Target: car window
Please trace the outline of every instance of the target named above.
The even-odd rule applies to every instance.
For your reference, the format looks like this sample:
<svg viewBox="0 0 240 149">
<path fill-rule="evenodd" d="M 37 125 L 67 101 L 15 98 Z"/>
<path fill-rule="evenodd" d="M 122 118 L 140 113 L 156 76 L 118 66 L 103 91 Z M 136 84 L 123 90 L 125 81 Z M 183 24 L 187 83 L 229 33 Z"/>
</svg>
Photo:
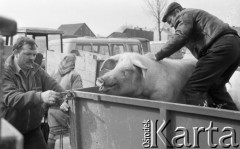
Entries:
<svg viewBox="0 0 240 149">
<path fill-rule="evenodd" d="M 139 49 L 139 45 L 135 44 L 128 44 L 127 47 L 127 52 L 131 52 L 140 53 Z"/>
<path fill-rule="evenodd" d="M 132 46 L 127 44 L 126 47 L 126 52 L 132 52 L 131 47 Z"/>
<path fill-rule="evenodd" d="M 90 45 L 86 44 L 77 44 L 76 47 L 77 50 L 91 52 L 92 50 L 91 49 L 91 45 L 89 44 Z"/>
<path fill-rule="evenodd" d="M 83 45 L 76 45 L 76 49 L 82 51 L 83 49 Z"/>
<path fill-rule="evenodd" d="M 145 54 L 149 52 L 150 52 L 148 46 L 148 42 L 142 42 L 142 47 L 144 55 Z"/>
<path fill-rule="evenodd" d="M 111 45 L 112 53 L 113 55 L 120 54 L 120 53 L 124 53 L 124 46 L 121 44 L 113 44 Z"/>
<path fill-rule="evenodd" d="M 93 45 L 92 48 L 92 52 L 97 53 L 98 53 L 98 45 Z"/>
<path fill-rule="evenodd" d="M 99 54 L 105 55 L 109 56 L 110 55 L 109 50 L 109 46 L 107 45 L 99 45 Z"/>
<path fill-rule="evenodd" d="M 91 45 L 83 45 L 83 51 L 91 52 Z"/>
</svg>

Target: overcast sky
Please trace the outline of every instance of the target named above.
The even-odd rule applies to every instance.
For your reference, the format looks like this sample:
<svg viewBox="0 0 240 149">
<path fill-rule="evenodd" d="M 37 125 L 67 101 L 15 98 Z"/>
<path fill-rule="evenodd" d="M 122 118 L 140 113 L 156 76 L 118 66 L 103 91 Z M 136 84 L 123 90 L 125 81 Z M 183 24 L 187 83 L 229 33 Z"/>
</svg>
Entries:
<svg viewBox="0 0 240 149">
<path fill-rule="evenodd" d="M 113 32 L 119 31 L 121 27 L 125 25 L 150 29 L 154 29 L 155 25 L 152 17 L 148 13 L 145 8 L 144 4 L 144 0 L 0 0 L 1 3 L 0 8 L 0 15 L 8 17 L 15 19 L 18 23 L 18 27 L 35 27 L 58 28 L 62 24 L 82 23 L 86 23 L 89 27 L 96 35 L 107 36 Z M 240 0 L 175 0 L 178 2 L 185 8 L 196 8 L 203 9 L 215 15 L 231 25 L 240 26 Z"/>
</svg>

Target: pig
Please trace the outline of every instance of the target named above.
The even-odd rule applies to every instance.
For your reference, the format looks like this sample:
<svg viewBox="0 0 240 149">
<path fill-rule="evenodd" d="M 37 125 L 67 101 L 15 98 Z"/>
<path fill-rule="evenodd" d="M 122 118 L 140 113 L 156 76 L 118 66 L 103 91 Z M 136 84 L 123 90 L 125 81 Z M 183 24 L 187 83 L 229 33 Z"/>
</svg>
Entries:
<svg viewBox="0 0 240 149">
<path fill-rule="evenodd" d="M 240 73 L 239 71 L 235 71 L 231 78 L 230 77 L 229 83 L 226 84 L 227 91 L 228 91 L 232 98 L 234 102 L 240 111 L 240 91 L 239 93 L 240 89 Z"/>
<path fill-rule="evenodd" d="M 116 55 L 109 58 L 104 61 L 100 69 L 108 72 L 97 79 L 96 83 L 100 91 L 107 94 L 148 99 L 152 100 L 156 100 L 170 102 L 182 103 L 186 103 L 183 91 L 184 86 L 191 75 L 195 67 L 197 60 L 195 59 L 180 59 L 182 60 L 166 59 L 166 58 L 158 62 L 152 59 L 150 53 L 148 56 L 135 53 L 124 53 L 122 54 Z M 238 100 L 240 96 L 239 90 L 240 86 L 240 72 L 236 71 L 230 80 L 226 87 L 233 99 L 239 110 L 240 108 L 240 103 Z"/>
<path fill-rule="evenodd" d="M 124 54 L 115 55 L 104 61 L 100 69 L 101 70 L 109 71 L 97 79 L 96 83 L 100 91 L 107 94 L 124 96 L 131 97 L 144 98 L 154 100 L 158 100 L 170 102 L 186 103 L 182 90 L 191 74 L 196 64 L 196 60 L 179 60 L 165 59 L 161 61 L 157 62 L 153 60 L 148 56 L 135 53 L 122 53 Z"/>
</svg>

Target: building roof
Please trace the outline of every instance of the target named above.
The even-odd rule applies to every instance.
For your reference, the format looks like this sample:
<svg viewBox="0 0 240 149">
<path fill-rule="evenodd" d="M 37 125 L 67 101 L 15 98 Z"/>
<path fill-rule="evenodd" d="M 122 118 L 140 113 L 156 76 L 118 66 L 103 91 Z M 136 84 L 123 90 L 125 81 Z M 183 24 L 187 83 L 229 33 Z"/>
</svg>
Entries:
<svg viewBox="0 0 240 149">
<path fill-rule="evenodd" d="M 63 31 L 65 35 L 74 35 L 78 30 L 78 29 L 82 27 L 85 23 L 79 23 L 75 24 L 62 24 L 58 29 Z"/>
<path fill-rule="evenodd" d="M 126 33 L 117 32 L 113 32 L 113 33 L 108 36 L 108 37 L 117 38 L 127 38 L 128 37 Z"/>
<path fill-rule="evenodd" d="M 126 33 L 128 37 L 139 37 L 148 39 L 149 41 L 153 41 L 154 33 L 151 31 L 142 30 L 141 28 L 137 29 L 130 29 L 128 28 L 124 30 L 123 33 Z"/>
</svg>

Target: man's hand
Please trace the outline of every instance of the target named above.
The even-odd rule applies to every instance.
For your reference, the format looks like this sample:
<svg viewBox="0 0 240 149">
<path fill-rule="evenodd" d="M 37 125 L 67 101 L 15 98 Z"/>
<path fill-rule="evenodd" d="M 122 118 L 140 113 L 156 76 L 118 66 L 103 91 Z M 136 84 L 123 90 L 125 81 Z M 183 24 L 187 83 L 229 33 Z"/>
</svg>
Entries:
<svg viewBox="0 0 240 149">
<path fill-rule="evenodd" d="M 67 101 L 64 101 L 60 107 L 61 110 L 66 112 L 67 111 L 68 111 L 70 106 L 65 102 Z"/>
<path fill-rule="evenodd" d="M 60 98 L 60 93 L 50 90 L 46 91 L 41 93 L 41 98 L 43 101 L 43 102 L 51 105 L 55 104 L 56 100 Z"/>
</svg>

